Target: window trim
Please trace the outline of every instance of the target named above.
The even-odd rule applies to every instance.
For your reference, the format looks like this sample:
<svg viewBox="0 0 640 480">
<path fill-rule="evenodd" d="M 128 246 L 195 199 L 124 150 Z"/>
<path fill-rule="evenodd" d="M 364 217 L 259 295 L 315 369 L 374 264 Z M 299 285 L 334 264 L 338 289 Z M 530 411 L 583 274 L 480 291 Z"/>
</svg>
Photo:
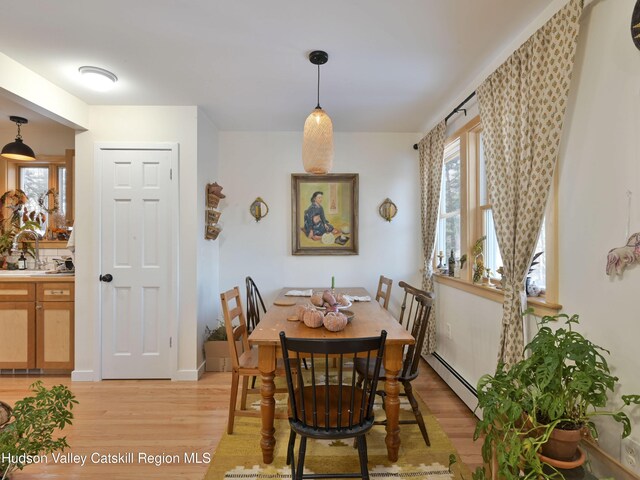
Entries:
<svg viewBox="0 0 640 480">
<path fill-rule="evenodd" d="M 445 139 L 445 147 L 458 138 L 460 139 L 461 190 L 461 208 L 460 212 L 461 224 L 461 252 L 466 252 L 468 257 L 470 246 L 484 234 L 483 212 L 492 206 L 488 203 L 480 204 L 480 134 L 482 130 L 479 114 Z M 558 302 L 558 209 L 558 171 L 556 167 L 545 213 L 545 222 L 546 234 L 545 249 L 547 268 L 547 282 L 545 296 L 527 298 L 527 303 L 533 307 L 536 314 L 553 315 L 563 308 Z M 500 282 L 494 278 L 491 286 L 474 284 L 472 280 L 471 257 L 459 278 L 453 278 L 437 273 L 435 254 L 434 256 L 435 281 L 499 302 L 503 302 L 503 292 L 493 287 Z"/>
<path fill-rule="evenodd" d="M 36 161 L 24 161 L 6 160 L 6 173 L 4 174 L 6 185 L 5 191 L 19 188 L 20 184 L 20 168 L 25 167 L 49 167 L 49 185 L 54 185 L 58 190 L 58 167 L 66 167 L 66 180 L 67 184 L 66 193 L 67 202 L 65 215 L 67 223 L 73 223 L 74 215 L 74 198 L 73 193 L 75 149 L 66 149 L 64 155 L 37 155 Z M 40 245 L 45 248 L 56 248 L 62 245 L 66 245 L 67 240 L 41 240 Z"/>
</svg>

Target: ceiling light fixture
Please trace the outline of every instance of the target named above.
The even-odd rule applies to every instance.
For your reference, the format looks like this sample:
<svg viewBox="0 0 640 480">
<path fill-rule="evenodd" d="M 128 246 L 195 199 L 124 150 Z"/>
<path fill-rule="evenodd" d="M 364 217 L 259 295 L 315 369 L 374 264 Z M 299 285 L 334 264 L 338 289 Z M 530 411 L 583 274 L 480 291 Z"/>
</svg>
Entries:
<svg viewBox="0 0 640 480">
<path fill-rule="evenodd" d="M 309 54 L 309 61 L 318 67 L 317 95 L 317 105 L 313 112 L 307 117 L 304 127 L 302 153 L 303 165 L 306 172 L 316 174 L 326 174 L 332 169 L 334 153 L 333 138 L 333 128 L 331 119 L 321 107 L 319 101 L 320 79 L 320 65 L 325 64 L 328 60 L 328 54 L 323 51 L 314 51 Z"/>
<path fill-rule="evenodd" d="M 94 90 L 101 91 L 106 91 L 112 88 L 118 80 L 117 76 L 108 70 L 93 66 L 81 66 L 78 70 L 82 76 L 83 80 L 88 87 Z"/>
<path fill-rule="evenodd" d="M 10 116 L 9 119 L 17 125 L 17 134 L 14 141 L 4 146 L 0 155 L 9 159 L 27 161 L 32 161 L 36 159 L 34 152 L 29 146 L 23 143 L 20 129 L 21 125 L 27 124 L 28 120 L 22 117 L 14 116 Z"/>
</svg>

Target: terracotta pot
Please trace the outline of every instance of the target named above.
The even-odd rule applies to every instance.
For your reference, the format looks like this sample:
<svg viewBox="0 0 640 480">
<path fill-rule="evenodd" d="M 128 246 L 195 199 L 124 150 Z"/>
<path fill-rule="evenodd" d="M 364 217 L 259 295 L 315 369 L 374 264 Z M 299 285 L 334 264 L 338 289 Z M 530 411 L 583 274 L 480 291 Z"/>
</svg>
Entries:
<svg viewBox="0 0 640 480">
<path fill-rule="evenodd" d="M 583 429 L 566 430 L 555 428 L 552 432 L 548 441 L 542 446 L 541 451 L 542 455 L 549 458 L 564 461 L 573 461 L 578 455 L 578 444 L 582 437 L 582 433 Z"/>
</svg>

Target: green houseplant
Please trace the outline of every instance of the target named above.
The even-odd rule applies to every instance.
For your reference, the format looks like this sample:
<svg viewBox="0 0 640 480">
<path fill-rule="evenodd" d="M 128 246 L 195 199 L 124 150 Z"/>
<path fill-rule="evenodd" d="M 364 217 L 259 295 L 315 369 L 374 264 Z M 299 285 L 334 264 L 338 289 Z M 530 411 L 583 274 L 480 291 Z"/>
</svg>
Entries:
<svg viewBox="0 0 640 480">
<path fill-rule="evenodd" d="M 61 430 L 72 423 L 73 416 L 72 411 L 73 406 L 78 403 L 70 390 L 61 384 L 47 389 L 40 380 L 29 386 L 34 394 L 16 402 L 8 422 L 0 428 L 0 479 L 4 480 L 16 469 L 22 470 L 29 463 L 29 458 L 41 455 L 46 455 L 69 447 L 65 437 L 54 438 L 55 429 Z"/>
<path fill-rule="evenodd" d="M 590 341 L 572 328 L 579 323 L 579 316 L 545 316 L 540 320 L 538 332 L 526 347 L 524 358 L 509 368 L 499 363 L 494 375 L 484 375 L 478 383 L 478 408 L 482 408 L 483 418 L 476 426 L 475 440 L 484 435 L 482 452 L 485 462 L 490 463 L 494 456 L 498 475 L 506 480 L 520 478 L 523 471 L 525 478 L 560 478 L 556 469 L 543 463 L 538 454 L 550 455 L 546 450 L 554 441 L 558 431 L 578 431 L 577 439 L 586 428 L 597 439 L 597 430 L 591 419 L 597 416 L 609 416 L 623 425 L 623 437 L 630 435 L 631 427 L 629 419 L 622 409 L 606 410 L 610 394 L 614 392 L 618 378 L 612 375 L 605 357 L 608 351 Z M 623 405 L 640 404 L 640 395 L 622 395 Z M 485 469 L 479 468 L 474 474 L 474 479 L 487 478 Z M 565 324 L 553 330 L 549 325 L 563 320 Z M 574 444 L 571 456 L 577 451 Z"/>
<path fill-rule="evenodd" d="M 205 371 L 231 371 L 232 366 L 230 356 L 229 345 L 227 341 L 226 329 L 224 324 L 221 320 L 216 328 L 212 329 L 205 327 L 205 336 L 204 349 L 206 362 L 205 367 Z M 236 347 L 241 353 L 242 349 L 241 342 L 236 342 Z"/>
</svg>

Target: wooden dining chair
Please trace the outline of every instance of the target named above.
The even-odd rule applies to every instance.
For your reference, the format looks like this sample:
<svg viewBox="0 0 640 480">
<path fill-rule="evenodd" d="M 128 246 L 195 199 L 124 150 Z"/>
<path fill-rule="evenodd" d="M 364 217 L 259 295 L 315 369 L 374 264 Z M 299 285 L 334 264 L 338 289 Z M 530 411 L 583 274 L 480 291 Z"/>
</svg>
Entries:
<svg viewBox="0 0 640 480">
<path fill-rule="evenodd" d="M 258 367 L 258 347 L 250 348 L 248 340 L 248 331 L 245 316 L 243 312 L 239 288 L 237 286 L 232 289 L 220 295 L 228 344 L 232 363 L 232 380 L 227 432 L 233 434 L 235 416 L 243 416 L 260 417 L 260 411 L 246 411 L 247 393 L 260 393 L 260 388 L 248 388 L 248 378 L 261 376 Z M 237 409 L 237 398 L 240 376 L 243 379 L 240 410 Z M 281 360 L 276 368 L 275 376 L 284 376 L 284 370 Z M 238 351 L 236 341 L 241 341 L 243 351 Z M 280 393 L 287 392 L 287 388 L 279 388 L 274 391 Z M 280 418 L 287 418 L 281 414 Z"/>
<path fill-rule="evenodd" d="M 382 275 L 380 275 L 376 297 L 376 301 L 380 302 L 382 300 L 381 304 L 387 311 L 389 305 L 391 289 L 393 280 Z"/>
<path fill-rule="evenodd" d="M 399 395 L 408 397 L 415 419 L 411 420 L 400 420 L 399 424 L 418 424 L 426 445 L 430 446 L 429 436 L 418 404 L 413 393 L 411 382 L 417 378 L 421 351 L 424 344 L 428 320 L 432 305 L 432 299 L 423 294 L 417 294 L 411 300 L 410 314 L 405 316 L 404 320 L 408 330 L 415 339 L 415 344 L 407 346 L 403 356 L 402 367 L 397 379 L 402 385 L 404 391 Z M 356 359 L 355 365 L 358 375 L 358 385 L 374 376 L 375 372 L 361 359 Z M 386 381 L 386 372 L 383 366 L 380 370 L 378 380 Z M 383 408 L 385 408 L 385 391 L 377 391 L 383 400 Z M 376 425 L 386 425 L 386 420 L 377 422 Z"/>
<path fill-rule="evenodd" d="M 357 338 L 312 339 L 288 338 L 281 331 L 280 336 L 289 395 L 289 423 L 291 429 L 287 452 L 287 465 L 291 465 L 291 478 L 298 480 L 309 478 L 369 478 L 366 434 L 374 424 L 373 406 L 382 362 L 386 333 L 383 329 L 379 337 Z M 303 474 L 307 438 L 326 440 L 356 438 L 360 464 L 360 474 L 341 472 L 307 474 Z M 372 374 L 361 386 L 356 386 L 355 361 L 357 357 Z M 304 357 L 310 357 L 310 370 L 303 374 L 299 368 L 296 376 L 294 369 Z M 295 461 L 294 450 L 296 435 L 300 435 L 297 466 Z M 329 367 L 329 357 L 339 358 L 337 370 Z M 297 377 L 297 389 L 293 379 Z"/>
<path fill-rule="evenodd" d="M 266 308 L 257 286 L 251 277 L 247 276 L 245 280 L 246 286 L 247 312 L 247 323 L 249 332 L 251 332 L 255 329 L 259 322 L 262 314 L 266 313 Z"/>
</svg>

